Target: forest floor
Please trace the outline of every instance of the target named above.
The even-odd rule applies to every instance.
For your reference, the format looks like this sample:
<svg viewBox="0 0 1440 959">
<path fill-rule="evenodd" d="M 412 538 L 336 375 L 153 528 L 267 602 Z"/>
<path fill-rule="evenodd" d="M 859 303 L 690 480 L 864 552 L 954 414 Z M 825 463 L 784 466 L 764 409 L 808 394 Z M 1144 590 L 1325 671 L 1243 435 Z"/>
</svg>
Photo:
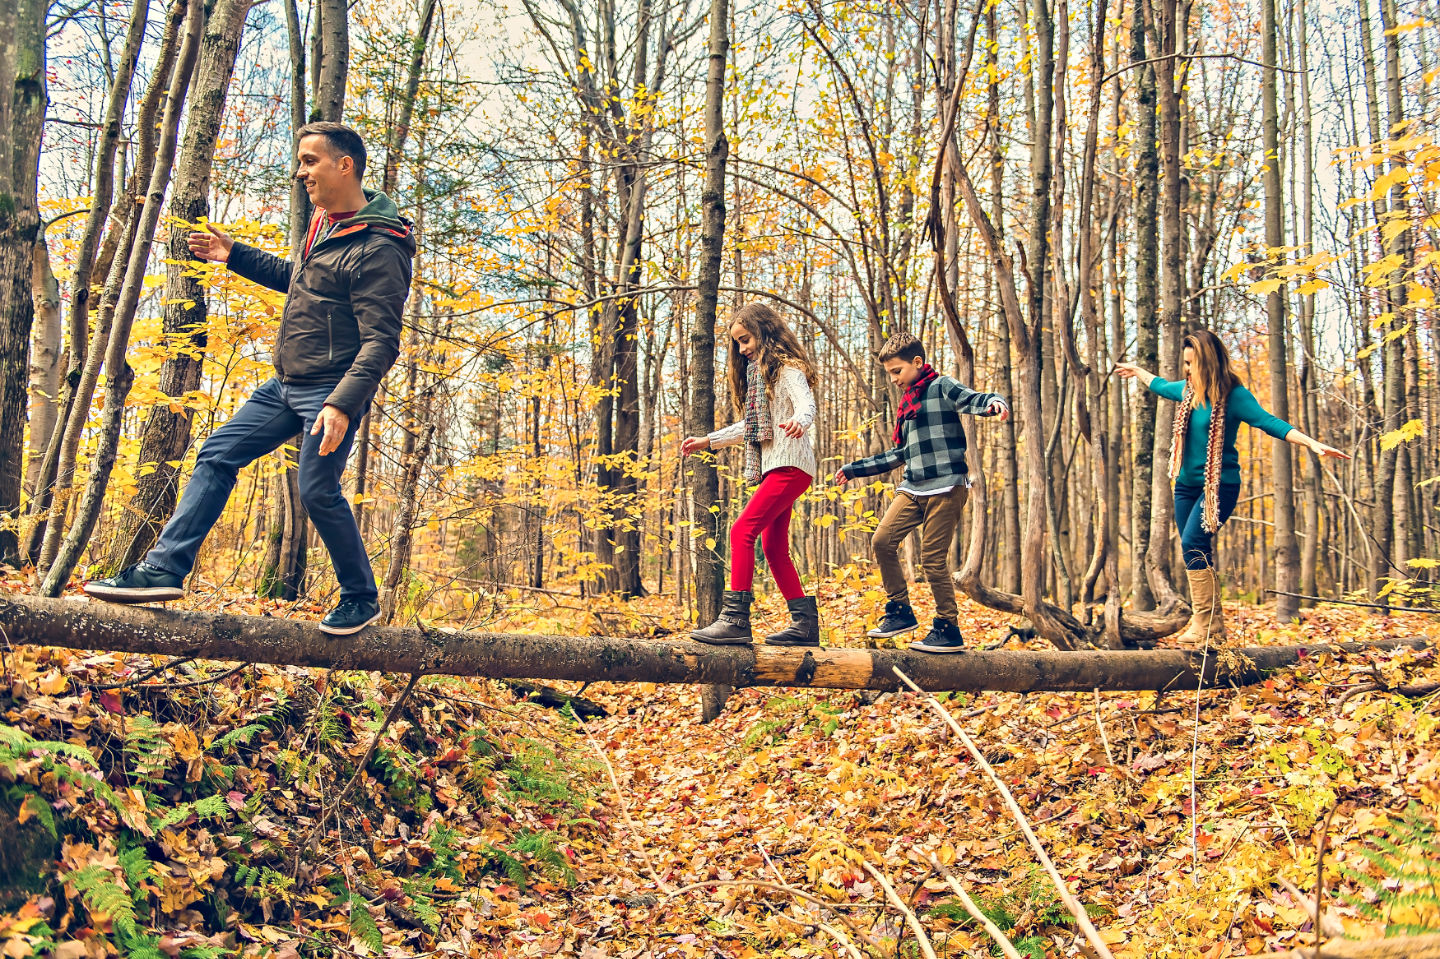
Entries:
<svg viewBox="0 0 1440 959">
<path fill-rule="evenodd" d="M 0 957 L 416 956 L 755 957 L 922 956 L 917 940 L 870 870 L 884 875 L 917 916 L 940 957 L 999 955 L 927 860 L 934 854 L 1027 957 L 1092 955 L 996 791 L 922 696 L 817 690 L 741 689 L 716 723 L 700 725 L 696 687 L 594 684 L 583 692 L 611 714 L 587 721 L 526 701 L 499 683 L 426 676 L 401 707 L 338 816 L 328 814 L 409 678 L 288 668 L 183 662 L 147 677 L 164 660 L 17 646 L 0 650 Z M 1317 847 L 1325 835 L 1325 931 L 1364 939 L 1440 927 L 1440 693 L 1404 696 L 1440 679 L 1433 650 L 1312 658 L 1256 687 L 1212 692 L 942 695 L 1005 782 L 1116 957 L 1217 957 L 1266 953 L 1312 943 Z M 645 636 L 684 630 L 683 612 L 661 597 L 623 604 L 520 591 L 480 600 L 484 628 Z M 1435 618 L 1334 607 L 1305 612 L 1303 624 L 1277 628 L 1264 610 L 1230 604 L 1234 646 L 1438 634 Z M 829 644 L 856 644 L 884 596 L 863 572 L 846 569 L 819 588 Z M 974 644 L 1002 643 L 1014 620 L 965 603 L 961 624 Z M 316 618 L 321 613 L 232 595 L 192 601 L 203 608 Z M 779 628 L 784 603 L 767 596 L 756 629 Z"/>
</svg>

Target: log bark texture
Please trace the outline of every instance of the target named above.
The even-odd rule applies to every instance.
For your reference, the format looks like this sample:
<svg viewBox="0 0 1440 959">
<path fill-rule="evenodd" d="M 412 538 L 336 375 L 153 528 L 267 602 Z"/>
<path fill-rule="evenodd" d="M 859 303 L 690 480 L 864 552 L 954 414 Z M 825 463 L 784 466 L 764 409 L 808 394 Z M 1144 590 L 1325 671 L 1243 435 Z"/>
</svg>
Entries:
<svg viewBox="0 0 1440 959">
<path fill-rule="evenodd" d="M 1202 655 L 1188 650 L 1115 651 L 997 650 L 942 656 L 900 651 L 838 648 L 712 647 L 690 641 L 446 631 L 418 628 L 372 628 L 357 637 L 329 638 L 313 622 L 121 606 L 11 594 L 0 596 L 0 634 L 10 643 L 316 667 L 548 680 L 712 684 L 890 690 L 900 687 L 892 668 L 897 665 L 924 690 L 1011 691 L 1179 690 L 1197 687 Z M 1422 639 L 1374 643 L 1248 648 L 1239 651 L 1243 666 L 1220 667 L 1214 654 L 1204 662 L 1207 686 L 1259 683 L 1269 673 L 1323 652 L 1349 652 L 1426 645 Z"/>
<path fill-rule="evenodd" d="M 1318 952 L 1319 959 L 1440 959 L 1440 934 L 1367 941 L 1333 940 L 1324 944 Z M 1305 947 L 1281 953 L 1270 954 L 1270 959 L 1315 959 L 1317 953 L 1314 947 Z"/>
</svg>

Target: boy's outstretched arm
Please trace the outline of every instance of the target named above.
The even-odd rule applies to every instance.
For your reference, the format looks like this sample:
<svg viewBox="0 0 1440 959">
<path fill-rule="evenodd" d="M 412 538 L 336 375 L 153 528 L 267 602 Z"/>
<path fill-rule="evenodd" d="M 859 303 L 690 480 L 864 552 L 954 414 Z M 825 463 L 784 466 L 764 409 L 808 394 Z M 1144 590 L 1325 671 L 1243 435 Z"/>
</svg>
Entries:
<svg viewBox="0 0 1440 959">
<path fill-rule="evenodd" d="M 903 447 L 893 447 L 880 453 L 845 464 L 835 475 L 836 482 L 843 483 L 851 479 L 867 476 L 878 475 L 891 471 L 905 462 Z"/>
<path fill-rule="evenodd" d="M 941 381 L 942 394 L 958 413 L 985 416 L 999 415 L 1003 420 L 1009 417 L 1010 409 L 1008 401 L 997 393 L 982 392 L 976 391 L 948 377 L 943 377 Z"/>
</svg>

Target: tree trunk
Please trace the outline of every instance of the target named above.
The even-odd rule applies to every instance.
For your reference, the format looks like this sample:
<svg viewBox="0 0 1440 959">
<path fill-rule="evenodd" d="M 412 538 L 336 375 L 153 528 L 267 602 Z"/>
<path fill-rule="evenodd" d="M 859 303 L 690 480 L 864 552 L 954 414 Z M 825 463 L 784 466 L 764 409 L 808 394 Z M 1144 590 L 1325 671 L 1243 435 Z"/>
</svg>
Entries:
<svg viewBox="0 0 1440 959">
<path fill-rule="evenodd" d="M 349 54 L 348 31 L 348 5 L 346 0 L 318 0 L 316 8 L 319 20 L 317 28 L 320 39 L 321 52 L 318 65 L 316 96 L 309 119 L 339 122 L 343 118 L 345 102 Z"/>
<path fill-rule="evenodd" d="M 34 308 L 34 344 L 30 365 L 30 435 L 25 464 L 25 493 L 32 498 L 37 494 L 37 484 L 49 438 L 54 430 L 61 377 L 63 330 L 59 284 L 52 270 L 48 247 L 42 228 L 33 247 L 32 264 L 32 293 Z"/>
<path fill-rule="evenodd" d="M 1181 7 L 1178 0 L 1156 0 L 1151 6 L 1153 30 L 1160 59 L 1154 67 L 1155 85 L 1159 98 L 1159 140 L 1161 167 L 1160 228 L 1163 256 L 1160 280 L 1159 340 L 1155 367 L 1161 376 L 1171 380 L 1180 379 L 1180 340 L 1184 237 L 1181 211 L 1184 186 L 1181 168 L 1181 85 L 1184 72 L 1178 67 L 1181 50 L 1179 17 L 1188 15 L 1189 6 Z M 1173 499 L 1168 475 L 1175 404 L 1156 404 L 1150 457 L 1152 482 L 1149 507 L 1150 527 L 1144 562 L 1145 577 L 1155 601 L 1163 609 L 1180 602 L 1172 579 Z"/>
<path fill-rule="evenodd" d="M 138 489 L 121 515 L 108 560 L 109 569 L 116 572 L 136 562 L 149 550 L 176 506 L 180 466 L 190 448 L 193 410 L 185 408 L 184 397 L 199 388 L 208 341 L 206 290 L 194 276 L 188 246 L 188 227 L 178 226 L 171 229 L 162 325 L 166 349 L 173 351 L 160 367 L 159 387 L 174 402 L 152 407 L 140 442 Z M 250 0 L 219 0 L 206 26 L 170 204 L 170 216 L 188 225 L 209 217 L 210 176 L 216 145 Z"/>
<path fill-rule="evenodd" d="M 1265 220 L 1266 242 L 1273 256 L 1278 256 L 1285 241 L 1283 227 L 1283 199 L 1279 147 L 1279 119 L 1277 89 L 1277 30 L 1274 0 L 1262 0 L 1262 57 L 1265 67 L 1262 77 L 1262 129 L 1264 160 L 1262 177 L 1265 196 Z M 1298 600 L 1282 593 L 1296 593 L 1300 584 L 1299 550 L 1295 532 L 1293 461 L 1288 443 L 1278 441 L 1272 445 L 1274 522 L 1274 564 L 1277 590 L 1275 616 L 1282 621 L 1290 621 L 1298 615 Z M 1270 410 L 1280 419 L 1289 420 L 1288 386 L 1287 303 L 1282 285 L 1267 295 L 1266 304 L 1268 327 L 1267 347 L 1270 376 Z"/>
<path fill-rule="evenodd" d="M 160 104 L 170 86 L 181 47 L 182 26 L 190 22 L 191 2 L 177 0 L 168 15 L 156 65 L 137 113 L 137 140 L 135 169 L 109 210 L 111 225 L 93 265 L 93 275 L 103 276 L 102 308 L 97 314 L 92 343 L 89 338 L 88 289 L 78 291 L 70 316 L 71 366 L 63 416 L 58 419 L 40 482 L 47 487 L 47 519 L 35 529 L 44 536 L 34 551 L 38 578 L 43 579 L 60 548 L 73 495 L 74 474 L 81 439 L 91 414 L 91 406 L 108 346 L 113 309 L 103 307 L 117 298 L 125 278 L 125 267 L 154 163 Z M 112 109 L 116 116 L 123 111 L 124 98 L 115 94 L 107 107 L 107 132 Z M 45 480 L 54 459 L 53 485 Z M 99 182 L 103 173 L 97 167 L 96 178 Z M 77 368 L 76 354 L 83 358 Z"/>
<path fill-rule="evenodd" d="M 413 528 L 419 500 L 419 482 L 429 456 L 437 425 L 432 420 L 425 425 L 421 439 L 407 458 L 399 494 L 400 507 L 395 522 L 390 560 L 379 596 L 385 624 L 393 623 L 397 609 L 397 593 L 409 565 L 413 535 Z M 428 407 L 422 414 L 424 419 L 430 420 Z"/>
<path fill-rule="evenodd" d="M 393 198 L 398 186 L 399 164 L 407 143 L 415 104 L 418 94 L 428 40 L 432 27 L 437 0 L 424 0 L 416 33 L 412 43 L 405 87 L 402 92 L 396 118 L 387 138 L 383 177 L 380 190 Z M 355 493 L 353 509 L 357 524 L 363 526 L 369 480 L 370 454 L 372 443 L 373 408 L 367 410 L 357 430 L 356 442 Z"/>
<path fill-rule="evenodd" d="M 716 398 L 715 354 L 719 287 L 723 262 L 726 219 L 725 177 L 729 146 L 724 127 L 723 108 L 728 50 L 728 0 L 711 0 L 709 16 L 709 44 L 704 123 L 705 172 L 702 193 L 702 258 L 699 266 L 696 314 L 691 334 L 689 379 L 690 385 L 688 435 L 703 436 L 714 430 Z M 695 565 L 694 576 L 698 624 L 712 623 L 719 613 L 725 573 L 725 546 L 720 514 L 718 473 L 714 464 L 693 457 L 690 464 Z M 712 685 L 702 690 L 702 722 L 713 721 L 723 709 L 731 688 Z"/>
<path fill-rule="evenodd" d="M 1300 135 L 1301 169 L 1300 252 L 1303 257 L 1313 255 L 1314 201 L 1314 142 L 1312 108 L 1308 67 L 1308 35 L 1307 0 L 1299 0 L 1296 22 L 1299 31 L 1297 41 L 1301 112 Z M 1303 513 L 1304 540 L 1300 560 L 1300 592 L 1318 596 L 1319 585 L 1317 573 L 1320 537 L 1320 511 L 1323 494 L 1320 458 L 1311 453 L 1304 456 L 1306 496 Z M 1305 432 L 1312 436 L 1320 435 L 1318 396 L 1320 389 L 1316 367 L 1317 347 L 1315 332 L 1315 294 L 1300 296 L 1298 304 L 1303 357 L 1300 374 L 1302 420 Z"/>
<path fill-rule="evenodd" d="M 187 14 L 186 36 L 176 66 L 157 145 L 156 156 L 117 294 L 102 301 L 100 324 L 111 329 L 103 364 L 107 374 L 100 438 L 81 501 L 72 524 L 46 573 L 40 590 L 44 595 L 59 596 L 89 541 L 102 508 L 117 449 L 125 402 L 133 377 L 126 357 L 132 325 L 138 308 L 151 248 L 173 169 L 180 119 L 191 84 L 204 27 L 204 6 L 193 2 Z M 249 4 L 243 0 L 230 0 L 240 11 L 241 20 Z"/>
<path fill-rule="evenodd" d="M 972 651 L 963 656 L 939 657 L 901 651 L 833 648 L 713 647 L 686 640 L 653 641 L 602 637 L 468 632 L 373 626 L 363 643 L 322 634 L 313 623 L 276 617 L 238 616 L 36 598 L 0 594 L 0 625 L 12 643 L 302 666 L 415 673 L 572 681 L 635 682 L 893 690 L 903 686 L 894 669 L 899 668 L 924 690 L 1066 691 L 1195 689 L 1201 682 L 1201 662 L 1207 687 L 1262 682 L 1269 673 L 1324 654 L 1427 647 L 1425 639 L 1239 649 L 1233 657 L 1206 656 L 1199 650 L 1105 651 Z"/>
<path fill-rule="evenodd" d="M 33 484 L 35 492 L 29 511 L 36 519 L 27 536 L 25 555 L 31 562 L 37 561 L 46 527 L 45 513 L 50 509 L 62 457 L 66 430 L 89 353 L 89 305 L 100 237 L 111 209 L 114 190 L 114 159 L 121 132 L 121 121 L 130 96 L 134 70 L 144 38 L 150 0 L 135 0 L 124 45 L 107 98 L 107 106 L 96 147 L 91 182 L 91 203 L 74 259 L 74 271 L 70 283 L 71 300 L 68 315 L 68 366 L 55 420 L 46 440 L 45 454 Z M 157 77 L 169 76 L 184 6 L 178 1 L 166 20 L 155 68 Z M 142 110 L 137 119 L 140 124 L 153 120 L 153 111 Z"/>
<path fill-rule="evenodd" d="M 1147 62 L 1137 69 L 1135 119 L 1135 171 L 1134 206 L 1136 354 L 1133 362 L 1148 370 L 1158 368 L 1158 242 L 1159 236 L 1158 197 L 1159 183 L 1156 126 L 1156 81 L 1154 67 Z M 1154 608 L 1155 600 L 1143 565 L 1149 552 L 1154 472 L 1157 466 L 1163 471 L 1166 464 L 1155 464 L 1153 454 L 1156 431 L 1157 397 L 1142 385 L 1136 402 L 1131 404 L 1131 420 L 1135 426 L 1132 450 L 1132 486 L 1130 515 L 1132 535 L 1132 585 L 1135 607 L 1142 610 Z M 1138 63 L 1147 60 L 1146 27 L 1148 0 L 1137 0 L 1132 13 L 1131 60 Z"/>
<path fill-rule="evenodd" d="M 0 117 L 0 564 L 22 562 L 14 521 L 21 504 L 29 358 L 33 305 L 31 285 L 34 245 L 39 234 L 38 181 L 40 147 L 48 97 L 46 81 L 46 0 L 19 0 L 10 4 L 0 24 Z"/>
</svg>

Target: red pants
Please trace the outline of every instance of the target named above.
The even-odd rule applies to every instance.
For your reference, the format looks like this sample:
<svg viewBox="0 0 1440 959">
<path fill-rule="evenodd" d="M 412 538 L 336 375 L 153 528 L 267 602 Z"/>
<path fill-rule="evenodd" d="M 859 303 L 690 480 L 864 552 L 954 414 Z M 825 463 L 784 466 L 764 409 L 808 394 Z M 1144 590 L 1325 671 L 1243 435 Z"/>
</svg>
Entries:
<svg viewBox="0 0 1440 959">
<path fill-rule="evenodd" d="M 731 553 L 730 588 L 735 591 L 747 591 L 752 588 L 755 563 L 754 543 L 758 537 L 778 588 L 787 601 L 801 598 L 804 594 L 799 575 L 789 554 L 789 529 L 793 505 L 812 483 L 812 477 L 799 467 L 781 467 L 766 473 L 757 489 L 732 526 L 730 535 Z"/>
</svg>

